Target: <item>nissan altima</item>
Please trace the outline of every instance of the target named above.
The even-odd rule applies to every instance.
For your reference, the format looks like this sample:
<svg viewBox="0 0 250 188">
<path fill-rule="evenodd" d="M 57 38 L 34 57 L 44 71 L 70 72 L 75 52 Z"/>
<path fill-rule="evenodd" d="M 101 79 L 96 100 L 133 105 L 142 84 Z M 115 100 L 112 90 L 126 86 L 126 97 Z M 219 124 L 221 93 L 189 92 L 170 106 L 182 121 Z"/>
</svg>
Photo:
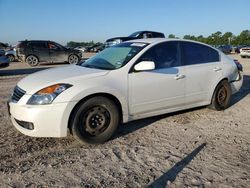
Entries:
<svg viewBox="0 0 250 188">
<path fill-rule="evenodd" d="M 66 137 L 68 130 L 80 141 L 92 143 L 101 143 L 111 139 L 120 124 L 138 119 L 196 107 L 201 106 L 207 106 L 216 110 L 224 110 L 229 106 L 231 95 L 239 90 L 242 84 L 242 73 L 233 59 L 231 59 L 218 50 L 205 44 L 188 40 L 152 38 L 150 39 L 142 39 L 125 42 L 106 49 L 86 61 L 79 64 L 45 70 L 28 76 L 19 81 L 12 94 L 8 103 L 9 110 L 12 122 L 19 131 L 26 135 L 37 137 Z"/>
</svg>

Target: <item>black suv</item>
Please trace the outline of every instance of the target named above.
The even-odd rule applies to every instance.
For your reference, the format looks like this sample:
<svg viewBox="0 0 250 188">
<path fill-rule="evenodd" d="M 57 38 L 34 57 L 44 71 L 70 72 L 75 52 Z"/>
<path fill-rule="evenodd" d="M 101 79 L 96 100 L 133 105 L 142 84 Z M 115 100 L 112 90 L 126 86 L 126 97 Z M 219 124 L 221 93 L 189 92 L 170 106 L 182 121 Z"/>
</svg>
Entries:
<svg viewBox="0 0 250 188">
<path fill-rule="evenodd" d="M 136 32 L 132 34 L 127 37 L 119 37 L 111 38 L 107 40 L 106 39 L 105 46 L 105 47 L 109 47 L 120 43 L 126 41 L 135 39 L 150 38 L 165 38 L 165 35 L 163 33 L 152 31 L 139 31 L 137 32 Z"/>
<path fill-rule="evenodd" d="M 82 52 L 79 50 L 68 48 L 65 47 L 57 43 L 52 41 L 32 40 L 28 40 L 24 41 L 20 41 L 16 48 L 18 57 L 21 61 L 25 61 L 27 63 L 31 66 L 35 66 L 39 65 L 39 62 L 52 62 L 50 63 L 59 62 L 67 62 L 71 64 L 75 64 L 79 62 L 82 56 Z"/>
</svg>

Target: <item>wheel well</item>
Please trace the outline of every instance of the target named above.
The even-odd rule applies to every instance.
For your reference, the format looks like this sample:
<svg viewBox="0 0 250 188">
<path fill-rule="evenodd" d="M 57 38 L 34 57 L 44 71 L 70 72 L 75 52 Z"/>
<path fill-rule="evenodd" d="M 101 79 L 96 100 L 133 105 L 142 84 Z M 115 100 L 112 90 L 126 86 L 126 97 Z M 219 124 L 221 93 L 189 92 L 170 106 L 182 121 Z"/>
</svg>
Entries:
<svg viewBox="0 0 250 188">
<path fill-rule="evenodd" d="M 11 56 L 15 57 L 15 55 L 11 54 L 6 54 L 6 56 Z"/>
<path fill-rule="evenodd" d="M 79 56 L 77 54 L 73 53 L 72 53 L 68 55 L 68 59 L 71 55 L 74 55 L 78 57 L 79 59 Z"/>
<path fill-rule="evenodd" d="M 214 95 L 217 87 L 221 82 L 225 80 L 228 81 L 228 78 L 224 78 L 220 80 L 215 87 L 213 91 L 213 94 L 211 98 L 210 103 L 212 102 L 213 98 Z"/>
<path fill-rule="evenodd" d="M 120 101 L 113 95 L 106 93 L 95 93 L 97 94 L 92 94 L 88 96 L 85 97 L 78 102 L 74 107 L 70 114 L 70 116 L 68 122 L 68 127 L 71 133 L 72 133 L 71 129 L 71 125 L 73 118 L 73 117 L 77 110 L 80 106 L 82 104 L 88 100 L 94 97 L 96 97 L 100 96 L 105 97 L 113 101 L 117 106 L 119 111 L 120 119 L 119 121 L 122 122 L 122 107 Z"/>
</svg>

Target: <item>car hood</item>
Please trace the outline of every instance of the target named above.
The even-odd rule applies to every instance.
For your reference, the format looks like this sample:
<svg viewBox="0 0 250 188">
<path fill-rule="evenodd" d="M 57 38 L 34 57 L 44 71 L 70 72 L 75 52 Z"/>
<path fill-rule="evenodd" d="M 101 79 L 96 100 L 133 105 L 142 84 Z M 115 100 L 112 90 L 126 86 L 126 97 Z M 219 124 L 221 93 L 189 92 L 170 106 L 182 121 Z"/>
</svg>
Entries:
<svg viewBox="0 0 250 188">
<path fill-rule="evenodd" d="M 49 86 L 60 83 L 65 83 L 72 84 L 72 82 L 89 79 L 95 77 L 102 76 L 106 75 L 109 71 L 107 70 L 93 69 L 80 66 L 76 65 L 68 65 L 68 66 L 57 68 L 52 68 L 35 73 L 28 76 L 19 81 L 17 85 L 22 89 L 26 91 L 26 94 L 33 94 L 42 89 Z"/>
</svg>

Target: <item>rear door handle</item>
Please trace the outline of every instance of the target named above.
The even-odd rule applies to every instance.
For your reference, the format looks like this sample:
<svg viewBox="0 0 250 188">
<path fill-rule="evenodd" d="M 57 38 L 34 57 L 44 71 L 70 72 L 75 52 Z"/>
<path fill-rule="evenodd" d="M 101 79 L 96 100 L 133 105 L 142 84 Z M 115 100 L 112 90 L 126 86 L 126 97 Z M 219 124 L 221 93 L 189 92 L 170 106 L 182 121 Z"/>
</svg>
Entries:
<svg viewBox="0 0 250 188">
<path fill-rule="evenodd" d="M 216 72 L 221 71 L 223 69 L 220 67 L 215 67 L 213 70 Z"/>
<path fill-rule="evenodd" d="M 185 75 L 176 75 L 174 78 L 177 80 L 185 78 Z"/>
</svg>

